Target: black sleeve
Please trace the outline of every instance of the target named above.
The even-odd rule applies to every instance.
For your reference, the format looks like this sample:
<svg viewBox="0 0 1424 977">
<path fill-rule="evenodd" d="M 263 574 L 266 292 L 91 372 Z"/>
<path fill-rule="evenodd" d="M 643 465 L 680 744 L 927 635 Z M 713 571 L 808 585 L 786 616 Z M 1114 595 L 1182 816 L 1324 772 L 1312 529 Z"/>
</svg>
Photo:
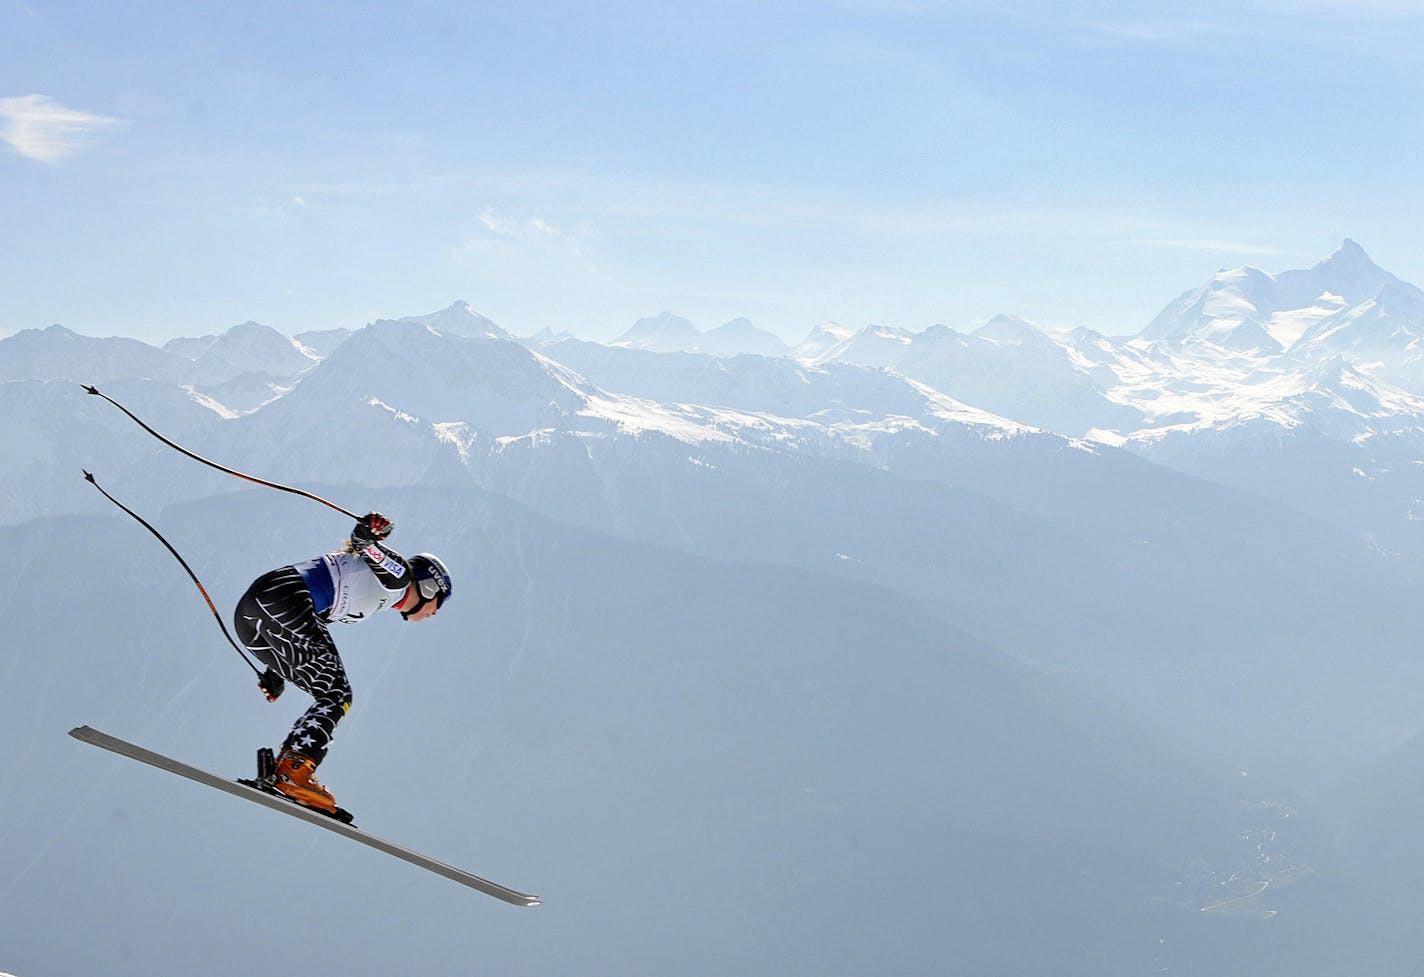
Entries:
<svg viewBox="0 0 1424 977">
<path fill-rule="evenodd" d="M 413 577 L 409 564 L 403 556 L 391 549 L 382 542 L 367 539 L 362 541 L 353 541 L 356 554 L 364 560 L 385 588 L 392 591 L 403 590 L 411 581 Z"/>
</svg>

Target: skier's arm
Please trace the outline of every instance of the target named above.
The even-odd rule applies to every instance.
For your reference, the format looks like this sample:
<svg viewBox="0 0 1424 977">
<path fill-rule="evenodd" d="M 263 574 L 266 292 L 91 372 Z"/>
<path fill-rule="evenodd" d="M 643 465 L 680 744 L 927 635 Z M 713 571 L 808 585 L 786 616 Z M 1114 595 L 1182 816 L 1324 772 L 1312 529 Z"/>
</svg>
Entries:
<svg viewBox="0 0 1424 977">
<path fill-rule="evenodd" d="M 394 528 L 389 519 L 378 513 L 372 512 L 358 520 L 350 538 L 354 552 L 364 560 L 386 589 L 394 591 L 402 589 L 409 584 L 412 577 L 408 563 L 403 556 L 388 547 L 384 542 Z"/>
</svg>

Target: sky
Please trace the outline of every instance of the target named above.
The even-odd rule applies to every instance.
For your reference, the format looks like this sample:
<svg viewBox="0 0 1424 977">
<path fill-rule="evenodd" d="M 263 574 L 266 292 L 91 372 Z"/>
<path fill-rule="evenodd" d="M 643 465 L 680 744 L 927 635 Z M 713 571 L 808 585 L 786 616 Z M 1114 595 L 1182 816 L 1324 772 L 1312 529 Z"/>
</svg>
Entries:
<svg viewBox="0 0 1424 977">
<path fill-rule="evenodd" d="M 608 342 L 642 317 L 672 310 L 707 330 L 740 315 L 794 343 L 820 323 L 973 329 L 1000 312 L 1118 335 L 1138 333 L 1169 300 L 1223 268 L 1250 264 L 1272 273 L 1315 264 L 1352 237 L 1385 269 L 1424 284 L 1424 98 L 1424 0 L 1239 0 L 1191 3 L 881 0 L 667 3 L 53 3 L 0 0 L 0 335 L 59 323 L 86 335 L 127 335 L 156 343 L 256 320 L 289 334 L 434 311 L 462 299 L 518 336 L 550 329 Z"/>
</svg>

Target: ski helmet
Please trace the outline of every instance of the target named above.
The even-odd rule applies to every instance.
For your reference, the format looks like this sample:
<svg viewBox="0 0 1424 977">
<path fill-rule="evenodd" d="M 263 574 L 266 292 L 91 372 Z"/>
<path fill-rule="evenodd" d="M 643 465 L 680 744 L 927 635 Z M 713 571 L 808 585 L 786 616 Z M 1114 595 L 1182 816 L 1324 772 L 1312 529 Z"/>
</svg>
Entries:
<svg viewBox="0 0 1424 977">
<path fill-rule="evenodd" d="M 402 614 L 405 616 L 418 610 L 429 601 L 434 600 L 438 609 L 452 593 L 452 583 L 448 569 L 438 557 L 429 553 L 420 553 L 411 557 L 409 562 L 412 573 L 412 582 L 415 587 L 419 601 L 414 608 Z"/>
</svg>

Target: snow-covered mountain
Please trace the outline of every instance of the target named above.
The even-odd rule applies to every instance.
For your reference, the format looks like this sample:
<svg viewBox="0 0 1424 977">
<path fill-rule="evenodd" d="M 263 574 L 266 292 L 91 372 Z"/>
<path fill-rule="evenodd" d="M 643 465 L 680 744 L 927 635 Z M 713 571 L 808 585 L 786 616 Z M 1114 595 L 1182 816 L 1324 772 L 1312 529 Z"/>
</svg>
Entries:
<svg viewBox="0 0 1424 977">
<path fill-rule="evenodd" d="M 823 351 L 809 361 L 813 363 L 841 361 L 868 366 L 883 367 L 894 366 L 913 343 L 914 337 L 912 333 L 897 327 L 873 325 L 853 333 Z M 836 334 L 823 326 L 798 348 L 810 351 L 816 347 L 821 336 Z"/>
<path fill-rule="evenodd" d="M 615 347 L 647 350 L 653 352 L 678 352 L 696 348 L 701 338 L 701 333 L 689 320 L 669 312 L 664 312 L 659 315 L 640 319 L 626 332 L 612 342 Z"/>
<path fill-rule="evenodd" d="M 298 340 L 286 336 L 267 326 L 249 320 L 216 336 L 174 339 L 165 344 L 164 350 L 192 360 L 193 394 L 201 397 L 216 410 L 241 413 L 252 410 L 281 396 L 308 370 L 322 359 L 322 355 Z"/>
<path fill-rule="evenodd" d="M 1202 286 L 1175 298 L 1139 335 L 1129 340 L 1109 338 L 1086 329 L 1068 330 L 1039 326 L 1011 316 L 999 316 L 969 336 L 940 325 L 919 333 L 873 325 L 828 345 L 825 341 L 803 346 L 796 357 L 804 362 L 840 361 L 895 369 L 969 403 L 1070 435 L 1086 435 L 1092 426 L 1128 439 L 1137 431 L 1167 423 L 1212 421 L 1232 414 L 1238 394 L 1248 403 L 1262 399 L 1255 381 L 1293 371 L 1305 374 L 1337 356 L 1380 380 L 1414 389 L 1424 331 L 1424 291 L 1375 266 L 1358 244 L 1347 240 L 1335 254 L 1308 270 L 1271 275 L 1252 267 L 1224 271 Z M 1042 417 L 1027 418 L 1024 388 L 1044 389 Z M 1084 426 L 1096 408 L 1099 423 Z"/>
<path fill-rule="evenodd" d="M 832 349 L 855 335 L 855 330 L 834 322 L 823 322 L 814 327 L 805 340 L 793 349 L 790 355 L 798 361 L 812 363 L 816 362 Z"/>
<path fill-rule="evenodd" d="M 65 380 L 93 384 L 146 380 L 186 387 L 192 396 L 219 413 L 240 413 L 276 398 L 320 359 L 271 328 L 250 322 L 232 328 L 220 336 L 172 340 L 162 350 L 133 339 L 88 337 L 58 325 L 43 329 L 24 330 L 0 341 L 0 381 Z"/>
<path fill-rule="evenodd" d="M 716 356 L 726 357 L 740 355 L 781 356 L 789 350 L 787 346 L 778 336 L 757 327 L 747 318 L 739 316 L 703 334 L 700 343 L 700 351 Z"/>
<path fill-rule="evenodd" d="M 1279 311 L 1274 278 L 1256 269 L 1247 267 L 1218 273 L 1208 284 L 1183 295 L 1167 306 L 1138 337 L 1145 341 L 1182 341 L 1193 338 L 1233 351 L 1274 353 L 1282 351 L 1287 344 L 1273 334 L 1271 327 L 1273 317 Z M 1324 310 L 1342 303 L 1340 297 L 1324 293 L 1315 301 L 1326 304 Z"/>
<path fill-rule="evenodd" d="M 746 318 L 733 319 L 708 332 L 702 332 L 688 320 L 668 311 L 658 315 L 638 320 L 630 329 L 610 344 L 616 347 L 664 353 L 698 352 L 716 356 L 731 356 L 745 354 L 776 356 L 787 352 L 787 345 L 775 335 L 756 327 Z"/>
<path fill-rule="evenodd" d="M 1251 267 L 1222 271 L 1203 287 L 1187 292 L 1169 304 L 1137 338 L 1146 341 L 1200 339 L 1225 348 L 1243 352 L 1278 353 L 1293 346 L 1322 319 L 1371 301 L 1386 289 L 1406 287 L 1399 279 L 1375 265 L 1357 243 L 1347 239 L 1336 253 L 1309 269 L 1289 271 L 1275 276 Z"/>
<path fill-rule="evenodd" d="M 970 424 L 983 424 L 1008 434 L 1026 427 L 968 406 L 897 374 L 834 362 L 818 367 L 790 359 L 745 355 L 726 357 L 684 352 L 665 354 L 584 342 L 573 339 L 562 339 L 534 345 L 547 358 L 569 366 L 600 386 L 657 402 L 727 407 L 778 418 L 808 420 L 827 426 L 848 423 L 867 423 L 935 414 Z"/>
<path fill-rule="evenodd" d="M 201 365 L 207 362 L 219 362 L 229 364 L 236 374 L 249 373 L 262 373 L 278 378 L 290 378 L 299 376 L 318 362 L 320 358 L 293 340 L 264 325 L 249 321 L 225 331 L 194 360 Z"/>
<path fill-rule="evenodd" d="M 132 339 L 86 337 L 58 324 L 44 329 L 26 329 L 0 341 L 0 381 L 51 380 L 71 380 L 77 382 L 98 383 L 132 379 L 149 379 L 175 384 L 187 382 L 192 375 L 191 360 Z"/>
<path fill-rule="evenodd" d="M 448 307 L 433 313 L 406 317 L 399 321 L 422 324 L 444 334 L 467 337 L 486 337 L 509 338 L 507 333 L 492 320 L 476 311 L 465 300 L 459 300 Z"/>
<path fill-rule="evenodd" d="M 262 373 L 277 377 L 296 377 L 321 359 L 295 341 L 262 324 L 249 321 L 232 328 L 220 335 L 197 338 L 177 338 L 165 344 L 164 349 L 192 360 L 214 373 L 226 372 L 230 377 L 245 373 Z"/>
<path fill-rule="evenodd" d="M 1090 359 L 1091 345 L 1101 338 L 1085 332 L 1078 335 L 1049 330 L 1017 317 L 997 316 L 969 336 L 938 325 L 911 337 L 901 356 L 889 364 L 895 370 L 964 401 L 1047 430 L 1074 435 L 1091 435 L 1094 431 L 1141 423 L 1142 413 L 1131 405 L 1108 399 L 1104 385 L 1111 382 L 1112 366 Z"/>
<path fill-rule="evenodd" d="M 1002 315 L 969 335 L 939 325 L 919 333 L 874 325 L 834 343 L 803 346 L 797 358 L 810 363 L 844 362 L 892 369 L 969 405 L 1046 430 L 1121 446 L 1165 465 L 1266 495 L 1313 513 L 1389 548 L 1424 554 L 1416 444 L 1424 385 L 1424 291 L 1375 265 L 1359 245 L 1347 239 L 1337 252 L 1308 269 L 1271 274 L 1252 267 L 1226 270 L 1172 301 L 1141 333 L 1130 339 L 1107 337 L 1086 329 L 1057 329 Z"/>
<path fill-rule="evenodd" d="M 1242 271 L 1234 277 L 1258 283 L 1251 309 L 1223 307 L 1192 325 L 1178 318 L 1173 338 L 1153 343 L 1150 329 L 1131 344 L 1144 355 L 1136 372 L 1118 371 L 1124 381 L 1108 395 L 1144 409 L 1148 421 L 1134 430 L 1120 430 L 1123 445 L 1159 462 L 1268 495 L 1324 517 L 1391 548 L 1424 553 L 1419 468 L 1424 387 L 1420 353 L 1424 330 L 1424 292 L 1374 265 L 1359 246 L 1348 240 L 1334 255 L 1310 269 L 1273 276 Z M 1265 332 L 1276 342 L 1228 341 Z"/>
<path fill-rule="evenodd" d="M 1424 290 L 1404 282 L 1393 282 L 1384 286 L 1372 297 L 1356 305 L 1343 308 L 1313 322 L 1291 349 L 1303 360 L 1309 362 L 1332 356 L 1340 356 L 1414 391 L 1424 389 L 1424 303 Z"/>
</svg>

